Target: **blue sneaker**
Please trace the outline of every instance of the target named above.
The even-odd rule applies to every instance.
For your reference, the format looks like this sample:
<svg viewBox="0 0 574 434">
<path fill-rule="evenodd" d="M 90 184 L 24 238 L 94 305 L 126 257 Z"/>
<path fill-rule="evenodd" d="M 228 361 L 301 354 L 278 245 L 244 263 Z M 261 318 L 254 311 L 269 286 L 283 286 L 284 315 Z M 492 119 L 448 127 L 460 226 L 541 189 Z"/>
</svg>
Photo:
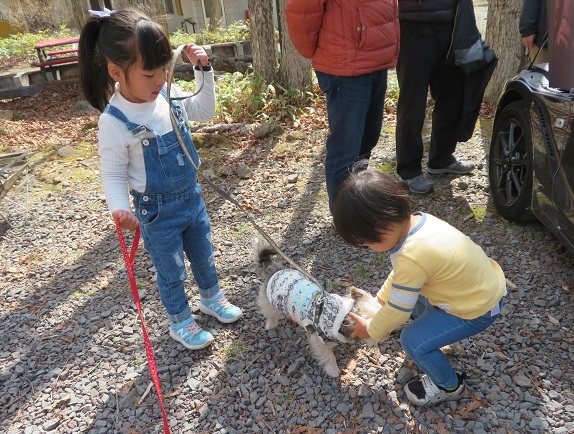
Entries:
<svg viewBox="0 0 574 434">
<path fill-rule="evenodd" d="M 201 299 L 199 305 L 199 309 L 204 313 L 216 317 L 220 322 L 227 323 L 232 323 L 240 319 L 243 315 L 243 313 L 240 309 L 229 302 L 223 294 L 220 297 L 214 300 L 210 299 L 211 300 Z"/>
<path fill-rule="evenodd" d="M 191 317 L 179 323 L 172 323 L 170 327 L 170 336 L 175 340 L 179 342 L 189 349 L 195 350 L 205 348 L 213 342 L 214 338 L 211 333 L 202 329 L 193 318 Z"/>
</svg>

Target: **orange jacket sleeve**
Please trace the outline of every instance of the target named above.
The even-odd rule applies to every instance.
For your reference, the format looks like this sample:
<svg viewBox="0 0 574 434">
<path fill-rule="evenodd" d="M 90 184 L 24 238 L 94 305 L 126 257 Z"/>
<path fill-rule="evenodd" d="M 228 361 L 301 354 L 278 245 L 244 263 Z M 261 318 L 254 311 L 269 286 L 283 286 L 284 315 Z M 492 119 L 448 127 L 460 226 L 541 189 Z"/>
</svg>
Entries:
<svg viewBox="0 0 574 434">
<path fill-rule="evenodd" d="M 286 19 L 290 38 L 296 50 L 305 58 L 312 59 L 313 55 L 315 51 L 322 23 L 325 5 L 326 0 L 288 0 L 286 4 Z"/>
</svg>

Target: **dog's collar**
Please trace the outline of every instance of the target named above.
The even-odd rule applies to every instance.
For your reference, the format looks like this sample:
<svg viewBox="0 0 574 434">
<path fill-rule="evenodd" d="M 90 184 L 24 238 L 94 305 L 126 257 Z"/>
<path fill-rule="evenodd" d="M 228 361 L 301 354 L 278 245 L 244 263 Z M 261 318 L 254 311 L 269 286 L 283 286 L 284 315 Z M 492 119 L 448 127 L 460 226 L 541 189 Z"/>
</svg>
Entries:
<svg viewBox="0 0 574 434">
<path fill-rule="evenodd" d="M 325 299 L 323 290 L 316 294 L 314 303 L 315 307 L 315 311 L 313 317 L 313 323 L 306 326 L 305 325 L 305 329 L 308 334 L 312 334 L 317 332 L 317 328 L 319 323 L 319 319 L 322 313 L 323 309 L 324 299 Z"/>
</svg>

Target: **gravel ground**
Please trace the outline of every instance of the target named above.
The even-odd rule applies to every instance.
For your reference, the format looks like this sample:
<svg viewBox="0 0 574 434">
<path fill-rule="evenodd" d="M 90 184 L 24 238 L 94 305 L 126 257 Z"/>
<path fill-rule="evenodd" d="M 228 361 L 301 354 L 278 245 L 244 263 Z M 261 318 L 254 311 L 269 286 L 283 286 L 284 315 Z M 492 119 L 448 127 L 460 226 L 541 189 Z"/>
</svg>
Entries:
<svg viewBox="0 0 574 434">
<path fill-rule="evenodd" d="M 486 156 L 492 120 L 483 120 L 469 143 L 459 145 L 459 156 L 477 162 L 477 169 L 468 176 L 435 177 L 438 190 L 428 197 L 414 197 L 415 208 L 432 213 L 464 231 L 502 265 L 508 279 L 508 294 L 501 318 L 491 329 L 448 350 L 455 367 L 468 373 L 470 389 L 465 400 L 422 409 L 409 405 L 402 388 L 419 371 L 401 350 L 396 335 L 372 349 L 358 342 L 336 348 L 343 375 L 337 379 L 328 378 L 310 357 L 303 330 L 286 321 L 273 331 L 266 331 L 256 308 L 257 280 L 249 248 L 255 232 L 245 217 L 207 188 L 205 194 L 212 222 L 220 279 L 230 300 L 244 309 L 245 317 L 237 323 L 225 326 L 196 310 L 197 320 L 217 336 L 213 346 L 197 352 L 186 350 L 168 336 L 168 324 L 155 287 L 154 270 L 143 247 L 138 250 L 136 270 L 147 327 L 154 349 L 172 433 L 443 433 L 574 432 L 573 308 L 574 258 L 538 223 L 519 225 L 505 221 L 494 212 L 488 188 Z M 92 145 L 84 143 L 68 148 L 49 148 L 31 158 L 27 220 L 19 204 L 25 204 L 26 188 L 21 182 L 0 205 L 0 433 L 162 433 L 161 411 L 150 378 L 140 328 L 113 225 L 107 212 L 99 183 L 98 158 Z M 386 255 L 346 246 L 331 226 L 323 177 L 323 143 L 327 132 L 321 107 L 317 115 L 277 136 L 259 140 L 244 132 L 225 133 L 229 144 L 200 150 L 206 168 L 218 174 L 217 183 L 240 200 L 293 259 L 316 276 L 331 291 L 343 293 L 348 282 L 375 293 L 391 267 Z M 371 166 L 394 173 L 393 127 L 387 124 Z M 194 306 L 199 299 L 192 278 L 186 288 Z M 242 180 L 235 174 L 248 165 L 251 177 Z"/>
</svg>

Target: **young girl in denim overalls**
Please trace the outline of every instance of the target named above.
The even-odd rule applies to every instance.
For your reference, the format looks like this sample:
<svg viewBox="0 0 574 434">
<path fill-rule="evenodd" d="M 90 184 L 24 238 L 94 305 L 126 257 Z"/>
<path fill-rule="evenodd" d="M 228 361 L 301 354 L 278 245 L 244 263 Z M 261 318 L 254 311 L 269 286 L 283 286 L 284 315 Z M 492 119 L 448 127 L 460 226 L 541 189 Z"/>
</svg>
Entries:
<svg viewBox="0 0 574 434">
<path fill-rule="evenodd" d="M 228 302 L 220 288 L 217 275 L 209 220 L 195 169 L 182 149 L 172 128 L 165 88 L 167 67 L 173 55 L 167 36 L 160 26 L 138 11 L 127 9 L 99 14 L 88 19 L 80 35 L 80 74 L 85 95 L 88 101 L 101 111 L 98 136 L 104 190 L 109 209 L 124 229 L 134 230 L 139 226 L 148 252 L 157 271 L 159 293 L 170 321 L 170 336 L 190 349 L 204 348 L 214 340 L 210 332 L 202 330 L 193 318 L 184 288 L 186 277 L 184 254 L 188 259 L 200 293 L 199 309 L 225 323 L 231 323 L 242 317 L 241 310 Z M 172 108 L 182 137 L 195 165 L 199 167 L 199 158 L 190 136 L 188 120 L 205 121 L 213 116 L 215 109 L 214 75 L 203 48 L 190 43 L 183 50 L 193 64 L 205 64 L 203 75 L 196 66 L 195 78 L 198 88 L 203 83 L 202 91 L 195 97 L 178 102 L 172 101 Z M 171 86 L 174 98 L 184 95 L 177 87 Z M 129 202 L 128 185 L 133 198 L 134 216 Z"/>
</svg>

